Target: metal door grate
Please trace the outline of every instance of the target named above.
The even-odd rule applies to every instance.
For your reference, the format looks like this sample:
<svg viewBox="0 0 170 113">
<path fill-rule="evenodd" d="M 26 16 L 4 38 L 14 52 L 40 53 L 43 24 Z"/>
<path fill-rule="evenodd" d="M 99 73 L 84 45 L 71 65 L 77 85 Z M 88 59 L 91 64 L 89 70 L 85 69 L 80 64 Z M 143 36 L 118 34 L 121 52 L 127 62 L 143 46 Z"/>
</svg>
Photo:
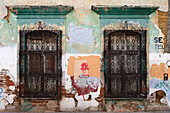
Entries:
<svg viewBox="0 0 170 113">
<path fill-rule="evenodd" d="M 19 63 L 20 69 L 20 97 L 37 98 L 60 98 L 61 96 L 61 58 L 62 54 L 61 49 L 61 43 L 62 45 L 61 38 L 62 32 L 59 30 L 37 30 L 33 31 L 29 30 L 21 30 L 20 33 L 20 65 Z"/>
<path fill-rule="evenodd" d="M 106 90 L 105 95 L 106 97 L 117 98 L 135 98 L 146 97 L 146 38 L 145 40 L 146 35 L 146 31 L 133 31 L 125 30 L 117 31 L 105 30 L 104 33 L 105 33 L 104 48 L 104 64 L 105 84 L 106 82 L 105 89 Z"/>
</svg>

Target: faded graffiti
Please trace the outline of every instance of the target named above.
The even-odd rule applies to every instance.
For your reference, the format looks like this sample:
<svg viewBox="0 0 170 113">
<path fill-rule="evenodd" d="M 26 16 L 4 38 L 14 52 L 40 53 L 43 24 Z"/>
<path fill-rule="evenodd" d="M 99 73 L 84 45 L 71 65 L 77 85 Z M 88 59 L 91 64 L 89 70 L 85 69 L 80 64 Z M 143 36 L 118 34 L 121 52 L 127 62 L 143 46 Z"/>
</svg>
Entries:
<svg viewBox="0 0 170 113">
<path fill-rule="evenodd" d="M 149 83 L 149 85 L 151 93 L 155 92 L 156 91 L 161 90 L 165 92 L 166 94 L 167 101 L 170 101 L 170 81 L 168 80 L 164 81 L 157 78 L 150 78 Z"/>
<path fill-rule="evenodd" d="M 159 91 L 160 90 L 165 92 L 166 94 L 167 101 L 170 101 L 170 79 L 169 81 L 170 77 L 169 79 L 168 74 L 170 74 L 170 68 L 168 68 L 168 66 L 164 63 L 160 63 L 160 65 L 154 64 L 152 64 L 150 70 L 150 74 L 149 85 L 151 93 L 152 93 L 154 94 L 150 95 L 150 101 L 154 101 L 155 98 L 156 100 L 156 94 L 157 93 L 156 91 Z M 157 38 L 156 37 L 155 42 L 161 42 L 162 39 L 161 38 Z M 149 104 L 148 109 L 152 109 L 152 105 Z M 156 109 L 160 107 L 161 106 L 157 106 L 157 108 Z M 167 108 L 167 106 L 163 106 L 166 108 Z M 156 92 L 156 93 L 153 93 L 154 92 Z M 159 103 L 160 105 L 160 102 Z"/>
<path fill-rule="evenodd" d="M 81 66 L 80 70 L 81 69 L 83 73 L 86 73 L 86 70 L 89 70 L 88 65 L 87 63 L 82 63 Z"/>
<path fill-rule="evenodd" d="M 88 76 L 89 76 L 89 72 L 86 67 L 86 70 L 85 67 L 82 67 L 82 63 L 83 64 L 89 65 L 87 64 L 87 60 L 76 60 L 74 64 L 74 79 L 79 79 L 81 75 Z"/>
<path fill-rule="evenodd" d="M 165 92 L 166 91 L 170 90 L 170 81 L 163 81 L 159 83 L 155 83 L 155 87 L 153 88 L 164 88 Z"/>
<path fill-rule="evenodd" d="M 99 82 L 99 78 L 95 77 L 90 77 L 82 75 L 81 74 L 80 79 L 74 79 L 74 77 L 71 77 L 73 88 L 74 86 L 77 90 L 78 96 L 83 95 L 89 94 L 91 92 L 96 92 L 98 90 Z"/>
<path fill-rule="evenodd" d="M 156 89 L 160 89 L 168 93 L 170 90 L 170 80 L 168 80 L 164 81 L 156 78 L 151 78 L 149 82 L 150 83 L 150 87 Z"/>
<path fill-rule="evenodd" d="M 74 23 L 70 23 L 68 29 L 68 33 L 67 34 L 69 38 L 69 42 L 70 44 L 74 43 L 78 43 L 82 45 L 83 44 L 94 44 L 94 37 L 92 35 L 92 29 L 87 28 L 83 28 L 79 26 L 75 26 Z"/>
<path fill-rule="evenodd" d="M 84 95 L 86 95 L 90 93 L 91 92 L 97 92 L 98 90 L 99 83 L 100 79 L 100 58 L 101 57 L 92 55 L 90 56 L 83 56 L 85 57 L 78 56 L 78 58 L 71 56 L 69 59 L 68 66 L 68 70 L 67 74 L 71 76 L 72 86 L 77 89 L 78 96 L 82 95 L 84 100 L 85 100 Z"/>
</svg>

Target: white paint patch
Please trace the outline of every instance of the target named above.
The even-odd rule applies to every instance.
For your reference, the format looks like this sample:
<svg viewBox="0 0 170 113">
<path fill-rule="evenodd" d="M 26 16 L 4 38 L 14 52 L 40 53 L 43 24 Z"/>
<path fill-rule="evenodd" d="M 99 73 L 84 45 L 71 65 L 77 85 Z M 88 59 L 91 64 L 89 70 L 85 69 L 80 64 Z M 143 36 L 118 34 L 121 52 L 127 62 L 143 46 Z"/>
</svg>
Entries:
<svg viewBox="0 0 170 113">
<path fill-rule="evenodd" d="M 1 100 L 0 101 L 0 111 L 1 111 L 5 110 L 5 106 L 8 104 L 7 100 L 3 99 Z"/>
<path fill-rule="evenodd" d="M 13 91 L 15 90 L 15 86 L 9 86 L 9 89 Z"/>
<path fill-rule="evenodd" d="M 12 95 L 7 96 L 7 98 L 6 98 L 10 104 L 12 104 L 14 100 L 14 97 L 17 95 L 14 94 L 10 94 Z"/>
<path fill-rule="evenodd" d="M 83 28 L 79 26 L 75 26 L 74 23 L 70 23 L 68 29 L 68 33 L 67 34 L 70 39 L 69 42 L 70 44 L 74 43 L 85 44 L 94 44 L 94 37 L 92 35 L 92 29 L 87 28 Z"/>
<path fill-rule="evenodd" d="M 11 74 L 13 75 L 15 80 L 14 82 L 16 83 L 17 81 L 17 45 L 13 45 L 15 46 L 10 46 L 0 47 L 0 70 L 4 69 L 8 69 L 10 73 Z"/>
<path fill-rule="evenodd" d="M 100 85 L 101 86 L 99 83 L 98 91 L 96 92 L 90 92 L 89 94 L 85 95 L 84 94 L 84 99 L 83 98 L 83 97 L 81 94 L 79 97 L 77 93 L 75 96 L 75 97 L 78 101 L 77 110 L 79 110 L 83 111 L 88 108 L 91 107 L 96 107 L 100 104 L 94 99 L 99 96 L 100 92 L 100 87 L 101 89 Z M 90 101 L 84 101 L 85 98 L 85 100 L 86 100 L 90 97 L 88 96 L 91 95 L 91 100 Z"/>
<path fill-rule="evenodd" d="M 170 54 L 168 53 L 162 54 L 164 53 L 149 53 L 149 64 L 151 68 L 152 64 L 155 64 L 160 65 L 160 63 L 167 63 L 168 60 L 170 60 Z"/>
<path fill-rule="evenodd" d="M 75 109 L 75 102 L 73 98 L 67 98 L 63 97 L 62 100 L 61 99 L 59 106 L 60 104 L 60 110 L 63 111 L 74 111 Z"/>
<path fill-rule="evenodd" d="M 78 101 L 77 110 L 79 110 L 83 111 L 90 107 L 97 107 L 99 105 L 97 101 L 94 99 L 90 100 L 92 101 Z"/>
</svg>

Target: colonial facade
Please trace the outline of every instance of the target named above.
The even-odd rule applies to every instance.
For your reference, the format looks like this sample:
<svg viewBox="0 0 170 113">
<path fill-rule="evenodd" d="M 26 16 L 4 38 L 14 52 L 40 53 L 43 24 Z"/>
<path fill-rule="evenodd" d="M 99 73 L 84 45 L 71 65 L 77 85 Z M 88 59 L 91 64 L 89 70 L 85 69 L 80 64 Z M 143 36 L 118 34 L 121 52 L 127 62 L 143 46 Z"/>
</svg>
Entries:
<svg viewBox="0 0 170 113">
<path fill-rule="evenodd" d="M 0 21 L 0 73 L 0 111 L 37 112 L 79 111 L 113 111 L 117 112 L 126 111 L 170 110 L 170 54 L 168 52 L 168 40 L 167 36 L 168 20 L 168 0 L 158 1 L 152 0 L 149 2 L 137 0 L 133 2 L 122 0 L 115 2 L 114 0 L 97 2 L 97 1 L 87 3 L 85 2 L 78 2 L 67 3 L 62 0 L 59 3 L 54 1 L 49 3 L 42 0 L 39 4 L 20 0 L 15 3 L 2 2 L 2 6 L 6 3 L 6 8 L 0 10 L 7 13 Z"/>
</svg>

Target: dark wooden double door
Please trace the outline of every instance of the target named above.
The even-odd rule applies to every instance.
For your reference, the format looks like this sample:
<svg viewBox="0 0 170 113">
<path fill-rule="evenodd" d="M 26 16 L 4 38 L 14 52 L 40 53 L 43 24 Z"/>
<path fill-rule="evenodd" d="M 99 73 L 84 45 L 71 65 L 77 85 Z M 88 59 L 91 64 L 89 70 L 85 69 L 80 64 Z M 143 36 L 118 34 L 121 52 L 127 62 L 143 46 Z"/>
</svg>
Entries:
<svg viewBox="0 0 170 113">
<path fill-rule="evenodd" d="M 106 97 L 119 98 L 136 98 L 145 97 L 146 95 L 146 45 L 145 32 L 140 33 L 136 32 L 123 30 L 124 31 L 105 31 L 105 52 L 104 56 L 105 66 L 104 70 L 105 74 L 105 81 L 106 83 L 105 88 L 107 91 L 106 90 L 105 95 Z"/>
<path fill-rule="evenodd" d="M 58 31 L 39 30 L 35 31 L 21 31 L 20 50 L 20 96 L 28 97 L 33 98 L 56 98 L 60 97 L 61 89 L 61 85 L 60 87 L 61 81 L 61 31 Z"/>
</svg>

